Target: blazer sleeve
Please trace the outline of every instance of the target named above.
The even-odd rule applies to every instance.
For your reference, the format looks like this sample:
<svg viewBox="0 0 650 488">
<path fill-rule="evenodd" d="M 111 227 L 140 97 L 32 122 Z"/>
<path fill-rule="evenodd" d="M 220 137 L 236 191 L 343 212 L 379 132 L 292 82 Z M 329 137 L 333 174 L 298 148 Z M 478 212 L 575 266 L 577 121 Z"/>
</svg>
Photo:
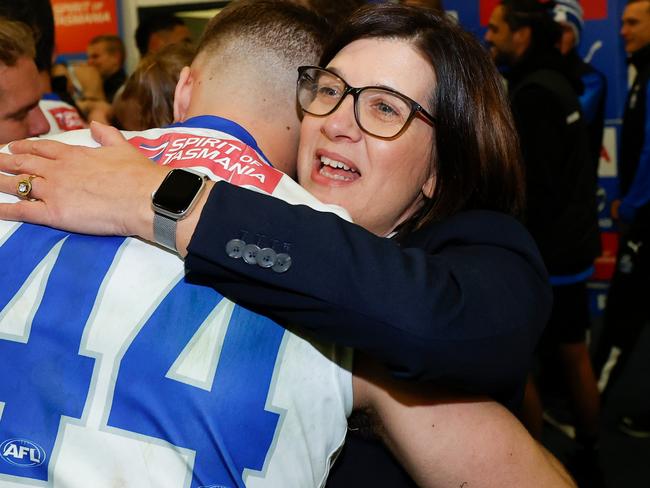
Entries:
<svg viewBox="0 0 650 488">
<path fill-rule="evenodd" d="M 401 246 L 393 240 L 378 237 L 336 216 L 220 182 L 213 189 L 188 248 L 186 263 L 189 278 L 208 284 L 233 301 L 268 316 L 287 328 L 299 328 L 319 339 L 360 349 L 382 360 L 397 377 L 435 381 L 473 392 L 491 395 L 507 404 L 522 385 L 532 352 L 549 313 L 550 293 L 545 270 L 531 237 L 514 219 L 494 212 L 468 212 L 414 234 L 408 243 Z M 234 238 L 291 255 L 291 267 L 284 273 L 229 257 L 225 246 Z"/>
</svg>

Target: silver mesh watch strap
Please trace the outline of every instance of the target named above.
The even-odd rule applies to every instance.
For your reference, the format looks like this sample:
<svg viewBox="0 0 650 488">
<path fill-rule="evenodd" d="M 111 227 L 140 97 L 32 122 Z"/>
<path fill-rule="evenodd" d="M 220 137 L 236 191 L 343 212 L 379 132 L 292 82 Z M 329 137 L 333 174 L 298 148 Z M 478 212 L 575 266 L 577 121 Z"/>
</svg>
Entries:
<svg viewBox="0 0 650 488">
<path fill-rule="evenodd" d="M 157 243 L 177 253 L 176 244 L 176 234 L 177 220 L 165 216 L 158 213 L 154 213 L 154 238 Z"/>
</svg>

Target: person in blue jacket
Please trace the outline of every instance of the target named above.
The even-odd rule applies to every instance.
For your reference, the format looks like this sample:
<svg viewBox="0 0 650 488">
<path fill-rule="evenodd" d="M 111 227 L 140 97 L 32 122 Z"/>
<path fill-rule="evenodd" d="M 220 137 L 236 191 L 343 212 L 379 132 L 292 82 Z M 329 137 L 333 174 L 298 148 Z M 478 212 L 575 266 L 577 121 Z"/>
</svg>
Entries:
<svg viewBox="0 0 650 488">
<path fill-rule="evenodd" d="M 621 197 L 612 203 L 611 212 L 621 231 L 616 269 L 608 293 L 603 332 L 597 348 L 594 360 L 596 371 L 600 373 L 600 382 L 604 401 L 623 370 L 650 316 L 647 300 L 647 291 L 650 285 L 650 256 L 647 249 L 650 244 L 650 0 L 629 1 L 623 12 L 621 34 L 630 63 L 636 68 L 636 76 L 628 94 L 623 117 L 619 159 L 619 180 Z M 620 420 L 620 427 L 624 432 L 637 437 L 650 437 L 650 412 L 640 415 L 625 415 Z"/>
</svg>

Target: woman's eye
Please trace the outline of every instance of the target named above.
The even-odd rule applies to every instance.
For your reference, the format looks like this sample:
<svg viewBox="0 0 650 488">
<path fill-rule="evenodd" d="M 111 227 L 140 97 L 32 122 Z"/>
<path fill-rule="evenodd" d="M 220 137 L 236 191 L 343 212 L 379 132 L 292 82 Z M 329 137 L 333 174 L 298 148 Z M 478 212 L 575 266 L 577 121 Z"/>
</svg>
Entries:
<svg viewBox="0 0 650 488">
<path fill-rule="evenodd" d="M 319 96 L 328 97 L 338 97 L 339 95 L 339 91 L 336 87 L 323 85 L 319 85 L 321 86 L 318 86 L 317 92 Z"/>
<path fill-rule="evenodd" d="M 382 114 L 386 116 L 393 116 L 397 115 L 397 111 L 392 107 L 385 103 L 381 102 L 376 105 L 376 110 L 377 110 Z"/>
<path fill-rule="evenodd" d="M 376 100 L 371 104 L 372 112 L 375 117 L 384 121 L 395 121 L 401 118 L 402 114 L 401 111 L 392 104 L 387 102 L 383 100 Z"/>
</svg>

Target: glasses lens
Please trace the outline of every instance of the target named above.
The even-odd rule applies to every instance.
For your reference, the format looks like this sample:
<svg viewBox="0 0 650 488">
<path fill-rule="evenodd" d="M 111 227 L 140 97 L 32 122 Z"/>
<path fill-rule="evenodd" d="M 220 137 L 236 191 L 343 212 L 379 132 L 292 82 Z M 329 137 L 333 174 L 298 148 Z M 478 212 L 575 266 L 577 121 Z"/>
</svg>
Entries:
<svg viewBox="0 0 650 488">
<path fill-rule="evenodd" d="M 320 69 L 311 68 L 302 72 L 298 84 L 298 100 L 301 107 L 304 111 L 316 115 L 323 115 L 327 114 L 334 108 L 341 98 L 346 88 L 345 82 L 335 75 Z"/>
<path fill-rule="evenodd" d="M 389 138 L 398 134 L 409 120 L 412 109 L 411 104 L 405 99 L 396 94 L 386 90 L 372 88 L 368 88 L 361 91 L 358 98 L 357 107 L 358 120 L 363 129 L 370 133 L 380 137 L 385 137 Z"/>
</svg>

